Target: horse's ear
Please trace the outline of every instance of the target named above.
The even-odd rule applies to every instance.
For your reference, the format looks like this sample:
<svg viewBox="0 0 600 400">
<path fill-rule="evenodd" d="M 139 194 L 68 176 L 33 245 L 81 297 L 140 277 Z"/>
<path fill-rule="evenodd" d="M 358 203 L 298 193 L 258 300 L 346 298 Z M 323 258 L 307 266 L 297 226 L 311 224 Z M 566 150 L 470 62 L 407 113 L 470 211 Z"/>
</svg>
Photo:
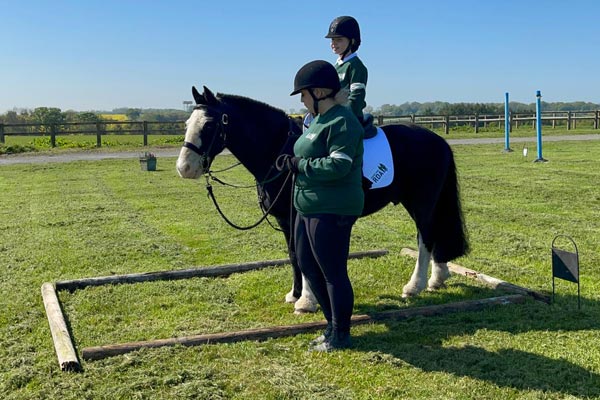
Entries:
<svg viewBox="0 0 600 400">
<path fill-rule="evenodd" d="M 199 93 L 195 87 L 196 86 L 192 86 L 192 91 L 193 97 L 197 105 L 202 104 L 204 104 L 204 97 Z"/>
<path fill-rule="evenodd" d="M 203 94 L 207 105 L 210 104 L 214 105 L 218 103 L 218 101 L 215 95 L 205 86 L 203 86 L 204 92 Z"/>
</svg>

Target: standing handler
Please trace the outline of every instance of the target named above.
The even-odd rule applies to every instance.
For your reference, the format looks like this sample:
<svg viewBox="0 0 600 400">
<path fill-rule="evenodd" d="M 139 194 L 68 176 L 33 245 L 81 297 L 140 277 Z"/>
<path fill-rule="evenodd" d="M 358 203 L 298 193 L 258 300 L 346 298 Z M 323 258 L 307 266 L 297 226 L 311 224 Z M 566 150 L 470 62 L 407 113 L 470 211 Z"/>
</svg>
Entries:
<svg viewBox="0 0 600 400">
<path fill-rule="evenodd" d="M 281 170 L 290 170 L 296 174 L 294 190 L 294 207 L 298 210 L 294 228 L 295 248 L 300 268 L 310 285 L 328 323 L 325 333 L 312 341 L 310 350 L 324 352 L 351 347 L 350 326 L 354 302 L 354 293 L 348 276 L 347 265 L 352 227 L 363 209 L 364 199 L 362 184 L 363 129 L 359 121 L 349 108 L 343 106 L 347 100 L 347 93 L 342 91 L 336 70 L 329 62 L 318 60 L 304 65 L 295 75 L 293 95 L 301 93 L 301 101 L 315 117 L 310 126 L 296 142 L 294 148 L 294 156 L 284 155 L 277 159 L 277 167 Z"/>
</svg>

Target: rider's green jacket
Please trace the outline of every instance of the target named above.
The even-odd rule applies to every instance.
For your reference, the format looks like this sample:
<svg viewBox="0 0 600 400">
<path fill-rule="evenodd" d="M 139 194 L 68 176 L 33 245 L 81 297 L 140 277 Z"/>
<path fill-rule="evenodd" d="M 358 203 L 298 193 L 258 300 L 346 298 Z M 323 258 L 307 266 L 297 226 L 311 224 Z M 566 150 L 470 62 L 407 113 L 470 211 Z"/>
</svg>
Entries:
<svg viewBox="0 0 600 400">
<path fill-rule="evenodd" d="M 364 132 L 362 126 L 349 108 L 341 105 L 335 105 L 323 114 L 317 115 L 308 128 L 296 142 L 294 146 L 294 155 L 301 158 L 298 165 L 299 172 L 296 177 L 294 192 L 294 206 L 302 215 L 318 214 L 361 215 L 364 204 L 364 196 L 362 185 L 363 139 Z"/>
<path fill-rule="evenodd" d="M 356 53 L 352 53 L 342 60 L 338 59 L 335 66 L 340 80 L 341 88 L 349 90 L 349 106 L 360 121 L 363 120 L 363 110 L 366 106 L 366 88 L 368 76 L 368 72 L 366 67 L 358 57 Z"/>
</svg>

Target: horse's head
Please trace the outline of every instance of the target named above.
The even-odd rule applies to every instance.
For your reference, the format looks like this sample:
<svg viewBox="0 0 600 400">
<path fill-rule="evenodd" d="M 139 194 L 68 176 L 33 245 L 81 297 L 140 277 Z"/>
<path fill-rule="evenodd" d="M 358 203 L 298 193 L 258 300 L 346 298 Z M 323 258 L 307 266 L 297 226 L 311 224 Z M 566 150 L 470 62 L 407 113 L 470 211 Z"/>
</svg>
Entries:
<svg viewBox="0 0 600 400">
<path fill-rule="evenodd" d="M 225 149 L 226 132 L 228 123 L 228 114 L 224 112 L 223 105 L 209 89 L 204 86 L 204 91 L 201 95 L 193 86 L 192 92 L 196 105 L 190 117 L 186 122 L 186 132 L 183 146 L 176 164 L 180 177 L 196 179 L 208 171 L 215 156 Z"/>
</svg>

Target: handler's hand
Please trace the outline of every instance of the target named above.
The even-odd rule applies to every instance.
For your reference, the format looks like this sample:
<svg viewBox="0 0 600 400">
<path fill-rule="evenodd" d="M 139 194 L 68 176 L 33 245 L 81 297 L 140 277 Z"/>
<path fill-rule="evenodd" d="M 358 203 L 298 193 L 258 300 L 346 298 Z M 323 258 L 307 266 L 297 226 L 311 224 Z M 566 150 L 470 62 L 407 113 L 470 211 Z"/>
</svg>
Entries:
<svg viewBox="0 0 600 400">
<path fill-rule="evenodd" d="M 284 172 L 288 170 L 296 174 L 299 172 L 299 165 L 300 157 L 296 157 L 286 154 L 282 154 L 276 159 L 275 166 L 278 171 Z"/>
</svg>

